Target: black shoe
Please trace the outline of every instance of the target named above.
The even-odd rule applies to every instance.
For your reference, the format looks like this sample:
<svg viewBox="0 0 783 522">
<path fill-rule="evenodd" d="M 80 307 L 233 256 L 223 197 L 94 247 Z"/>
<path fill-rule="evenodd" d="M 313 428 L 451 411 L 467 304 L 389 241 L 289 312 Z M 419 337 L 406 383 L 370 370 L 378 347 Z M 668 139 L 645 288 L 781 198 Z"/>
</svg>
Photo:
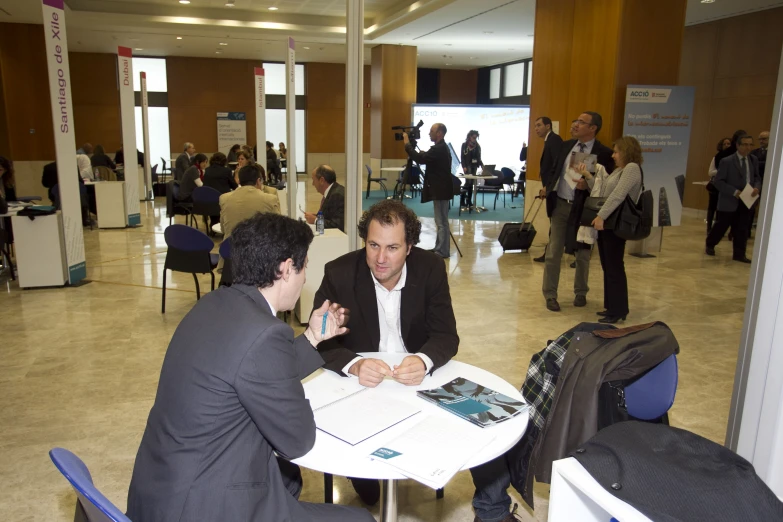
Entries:
<svg viewBox="0 0 783 522">
<path fill-rule="evenodd" d="M 542 256 L 533 259 L 534 262 L 544 263 L 545 261 L 545 254 L 540 255 Z"/>
<path fill-rule="evenodd" d="M 547 309 L 554 312 L 558 312 L 561 310 L 560 306 L 558 302 L 555 298 L 550 298 L 546 300 L 546 305 Z"/>
<path fill-rule="evenodd" d="M 372 506 L 379 502 L 380 496 L 380 484 L 378 480 L 372 479 L 350 478 L 350 480 L 356 492 L 364 504 Z"/>
<path fill-rule="evenodd" d="M 576 263 L 575 261 L 573 262 L 569 265 L 571 269 L 572 268 L 576 268 Z"/>
<path fill-rule="evenodd" d="M 733 260 L 736 261 L 749 264 L 752 262 L 751 260 L 744 256 L 742 257 L 733 257 Z"/>
<path fill-rule="evenodd" d="M 598 321 L 599 323 L 610 324 L 614 324 L 618 322 L 619 321 L 625 321 L 625 320 L 627 316 L 612 316 L 606 315 L 608 316 L 603 317 Z"/>
<path fill-rule="evenodd" d="M 607 310 L 602 311 L 596 312 L 596 316 L 597 315 L 601 317 L 605 317 L 609 315 Z"/>
<path fill-rule="evenodd" d="M 705 253 L 710 256 L 714 256 L 716 255 L 714 247 L 707 246 L 705 250 Z"/>
<path fill-rule="evenodd" d="M 587 305 L 586 296 L 584 295 L 576 295 L 573 304 L 576 307 L 583 307 Z"/>
</svg>

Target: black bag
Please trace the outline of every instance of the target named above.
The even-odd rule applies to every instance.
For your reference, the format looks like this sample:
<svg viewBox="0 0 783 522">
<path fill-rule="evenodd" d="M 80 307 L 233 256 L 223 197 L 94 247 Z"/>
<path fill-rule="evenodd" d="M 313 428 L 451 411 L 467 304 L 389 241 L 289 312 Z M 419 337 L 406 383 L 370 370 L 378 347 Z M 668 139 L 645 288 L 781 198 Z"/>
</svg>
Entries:
<svg viewBox="0 0 783 522">
<path fill-rule="evenodd" d="M 615 235 L 621 239 L 630 240 L 639 240 L 647 238 L 651 232 L 653 221 L 653 196 L 650 190 L 645 190 L 642 184 L 642 192 L 639 198 L 638 203 L 634 203 L 630 196 L 627 196 L 621 205 L 613 213 L 614 223 L 612 229 Z"/>
<path fill-rule="evenodd" d="M 453 188 L 453 196 L 457 196 L 461 194 L 461 181 L 456 175 L 452 174 L 451 173 Z"/>
<path fill-rule="evenodd" d="M 524 223 L 508 223 L 504 225 L 499 236 L 498 240 L 504 252 L 508 250 L 515 250 L 528 251 L 532 244 L 537 232 L 532 222 L 536 217 L 543 204 L 543 198 L 535 197 L 527 216 L 523 219 Z M 532 218 L 528 223 L 527 219 L 535 207 L 535 212 Z M 540 203 L 536 206 L 536 200 Z"/>
<path fill-rule="evenodd" d="M 584 207 L 580 219 L 580 225 L 591 227 L 593 221 L 597 216 L 607 198 L 603 197 L 595 197 L 589 196 L 585 201 Z"/>
</svg>

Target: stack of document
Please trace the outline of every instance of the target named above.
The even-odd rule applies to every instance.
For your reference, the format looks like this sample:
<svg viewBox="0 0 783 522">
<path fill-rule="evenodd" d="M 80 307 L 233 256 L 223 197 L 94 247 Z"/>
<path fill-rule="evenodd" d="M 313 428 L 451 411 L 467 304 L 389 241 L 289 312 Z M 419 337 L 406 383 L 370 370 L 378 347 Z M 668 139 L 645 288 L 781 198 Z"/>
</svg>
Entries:
<svg viewBox="0 0 783 522">
<path fill-rule="evenodd" d="M 476 454 L 492 442 L 496 438 L 492 431 L 483 430 L 467 425 L 456 418 L 448 418 L 428 416 L 402 434 L 371 453 L 369 457 L 373 460 L 392 467 L 405 476 L 435 489 L 443 488 L 450 479 Z"/>
</svg>

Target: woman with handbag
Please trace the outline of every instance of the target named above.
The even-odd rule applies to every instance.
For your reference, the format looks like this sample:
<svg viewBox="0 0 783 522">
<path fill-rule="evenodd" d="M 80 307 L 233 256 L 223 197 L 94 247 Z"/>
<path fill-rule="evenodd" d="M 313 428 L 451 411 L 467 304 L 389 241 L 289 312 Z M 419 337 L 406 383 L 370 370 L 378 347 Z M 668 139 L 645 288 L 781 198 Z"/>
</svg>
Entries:
<svg viewBox="0 0 783 522">
<path fill-rule="evenodd" d="M 592 223 L 593 228 L 598 231 L 598 245 L 601 264 L 604 274 L 604 300 L 605 310 L 597 314 L 602 317 L 598 322 L 613 324 L 626 319 L 629 312 L 627 280 L 624 265 L 624 254 L 626 240 L 616 236 L 612 230 L 605 229 L 605 223 L 616 209 L 622 205 L 628 195 L 636 204 L 641 193 L 642 185 L 642 176 L 641 165 L 643 161 L 641 147 L 635 137 L 623 136 L 614 142 L 614 152 L 613 156 L 616 166 L 615 170 L 602 181 L 602 195 L 606 198 Z"/>
</svg>

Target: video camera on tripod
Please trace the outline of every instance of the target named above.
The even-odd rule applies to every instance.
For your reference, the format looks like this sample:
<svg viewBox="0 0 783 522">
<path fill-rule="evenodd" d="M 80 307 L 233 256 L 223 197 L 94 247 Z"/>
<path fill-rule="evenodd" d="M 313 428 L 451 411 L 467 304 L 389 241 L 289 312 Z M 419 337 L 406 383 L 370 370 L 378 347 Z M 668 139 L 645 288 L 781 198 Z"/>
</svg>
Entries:
<svg viewBox="0 0 783 522">
<path fill-rule="evenodd" d="M 416 126 L 395 126 L 390 129 L 395 130 L 399 130 L 403 132 L 395 133 L 395 141 L 403 141 L 403 133 L 408 133 L 409 141 L 415 148 L 417 140 L 421 138 L 420 129 L 424 123 L 421 119 Z"/>
</svg>

